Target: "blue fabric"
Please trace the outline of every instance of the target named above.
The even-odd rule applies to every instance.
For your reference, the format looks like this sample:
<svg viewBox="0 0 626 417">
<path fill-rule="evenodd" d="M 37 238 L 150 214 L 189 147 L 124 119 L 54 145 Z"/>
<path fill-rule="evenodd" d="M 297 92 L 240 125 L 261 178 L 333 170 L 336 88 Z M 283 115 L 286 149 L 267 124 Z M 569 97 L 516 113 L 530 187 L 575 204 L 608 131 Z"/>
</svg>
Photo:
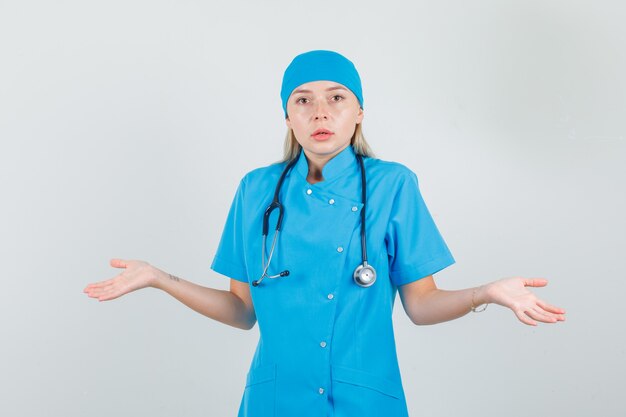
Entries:
<svg viewBox="0 0 626 417">
<path fill-rule="evenodd" d="M 337 52 L 325 50 L 314 50 L 296 56 L 284 72 L 281 90 L 281 98 L 285 116 L 287 118 L 287 103 L 290 96 L 294 89 L 303 84 L 308 82 L 321 80 L 334 81 L 345 86 L 354 93 L 363 109 L 363 97 L 360 77 L 353 63 L 345 57 Z"/>
<path fill-rule="evenodd" d="M 355 284 L 352 277 L 354 269 L 361 263 L 360 224 L 361 197 L 360 174 L 353 147 L 350 145 L 325 164 L 322 173 L 324 181 L 314 184 L 307 183 L 308 161 L 303 153 L 284 182 L 280 197 L 286 211 L 269 272 L 270 276 L 288 268 L 290 276 L 273 279 L 265 278 L 258 287 L 249 285 L 260 332 L 260 338 L 249 368 L 238 417 L 334 416 L 339 417 L 406 417 L 408 413 L 396 352 L 392 316 L 398 286 L 432 275 L 455 262 L 421 196 L 416 175 L 402 164 L 366 157 L 364 161 L 367 177 L 368 206 L 366 212 L 368 262 L 377 270 L 377 280 L 371 287 L 363 288 Z M 239 183 L 211 269 L 221 274 L 249 284 L 262 274 L 262 216 L 273 197 L 274 189 L 286 163 L 278 163 L 250 171 Z M 272 241 L 278 210 L 274 210 L 270 219 L 268 251 Z"/>
</svg>

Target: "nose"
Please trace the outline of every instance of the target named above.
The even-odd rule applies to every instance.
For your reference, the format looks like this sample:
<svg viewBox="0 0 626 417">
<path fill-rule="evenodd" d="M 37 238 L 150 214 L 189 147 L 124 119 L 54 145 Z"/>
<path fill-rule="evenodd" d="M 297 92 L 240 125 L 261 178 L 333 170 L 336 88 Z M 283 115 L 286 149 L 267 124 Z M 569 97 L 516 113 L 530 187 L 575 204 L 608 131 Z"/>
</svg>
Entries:
<svg viewBox="0 0 626 417">
<path fill-rule="evenodd" d="M 321 118 L 327 119 L 328 117 L 328 112 L 329 108 L 327 104 L 322 100 L 320 100 L 316 106 L 314 115 L 316 120 L 317 120 Z"/>
</svg>

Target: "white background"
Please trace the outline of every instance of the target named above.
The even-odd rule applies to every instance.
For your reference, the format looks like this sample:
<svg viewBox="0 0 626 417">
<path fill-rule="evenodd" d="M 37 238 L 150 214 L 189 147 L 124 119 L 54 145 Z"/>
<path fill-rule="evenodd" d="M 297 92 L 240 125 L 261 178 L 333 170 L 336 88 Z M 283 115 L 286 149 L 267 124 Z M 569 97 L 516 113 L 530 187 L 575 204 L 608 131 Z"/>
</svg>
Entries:
<svg viewBox="0 0 626 417">
<path fill-rule="evenodd" d="M 626 33 L 623 1 L 316 1 L 13 1 L 0 1 L 0 255 L 2 263 L 0 298 L 0 414 L 6 416 L 235 416 L 258 335 L 258 326 L 247 333 L 201 316 L 160 291 L 149 288 L 103 304 L 81 293 L 86 284 L 110 278 L 121 272 L 109 266 L 110 258 L 141 259 L 188 280 L 226 290 L 229 282 L 209 269 L 238 180 L 249 170 L 280 160 L 286 128 L 279 95 L 283 71 L 295 55 L 313 49 L 334 49 L 353 61 L 361 74 L 364 98 L 364 133 L 379 158 L 404 163 L 418 175 L 423 196 L 457 263 L 434 276 L 440 289 L 463 289 L 508 276 L 546 277 L 550 285 L 534 290 L 539 297 L 567 310 L 567 322 L 530 327 L 519 322 L 511 311 L 493 304 L 484 312 L 433 326 L 413 326 L 397 298 L 394 314 L 398 354 L 411 416 L 623 416 L 626 381 L 624 295 L 626 140 Z"/>
</svg>

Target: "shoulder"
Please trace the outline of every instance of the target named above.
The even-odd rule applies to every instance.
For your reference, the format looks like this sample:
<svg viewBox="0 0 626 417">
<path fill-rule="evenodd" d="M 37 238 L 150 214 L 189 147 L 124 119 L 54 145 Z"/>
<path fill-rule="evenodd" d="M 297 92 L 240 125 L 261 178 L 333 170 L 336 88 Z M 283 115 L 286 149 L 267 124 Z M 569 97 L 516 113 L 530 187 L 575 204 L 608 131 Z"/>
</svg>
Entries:
<svg viewBox="0 0 626 417">
<path fill-rule="evenodd" d="M 404 164 L 398 162 L 379 159 L 377 158 L 367 157 L 363 159 L 368 181 L 369 182 L 370 178 L 377 183 L 387 186 L 400 186 L 412 182 L 417 183 L 417 174 Z"/>
<path fill-rule="evenodd" d="M 276 162 L 268 165 L 253 169 L 254 170 L 249 171 L 242 177 L 240 186 L 246 190 L 260 190 L 258 189 L 266 190 L 271 184 L 275 185 L 286 166 L 286 162 Z"/>
</svg>

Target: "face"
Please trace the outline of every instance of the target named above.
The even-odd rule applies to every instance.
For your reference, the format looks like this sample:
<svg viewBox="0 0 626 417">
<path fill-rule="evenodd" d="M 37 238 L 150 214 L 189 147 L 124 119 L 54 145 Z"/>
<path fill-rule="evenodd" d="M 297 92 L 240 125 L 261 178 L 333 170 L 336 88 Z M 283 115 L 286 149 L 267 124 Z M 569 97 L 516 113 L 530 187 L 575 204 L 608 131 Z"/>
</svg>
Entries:
<svg viewBox="0 0 626 417">
<path fill-rule="evenodd" d="M 361 123 L 364 115 L 357 98 L 350 90 L 341 84 L 331 81 L 315 81 L 300 85 L 292 92 L 287 103 L 287 126 L 292 129 L 297 140 L 304 150 L 306 155 L 311 158 L 328 160 L 344 149 L 349 145 L 357 124 Z M 314 135 L 319 129 L 325 129 L 331 134 Z"/>
</svg>

